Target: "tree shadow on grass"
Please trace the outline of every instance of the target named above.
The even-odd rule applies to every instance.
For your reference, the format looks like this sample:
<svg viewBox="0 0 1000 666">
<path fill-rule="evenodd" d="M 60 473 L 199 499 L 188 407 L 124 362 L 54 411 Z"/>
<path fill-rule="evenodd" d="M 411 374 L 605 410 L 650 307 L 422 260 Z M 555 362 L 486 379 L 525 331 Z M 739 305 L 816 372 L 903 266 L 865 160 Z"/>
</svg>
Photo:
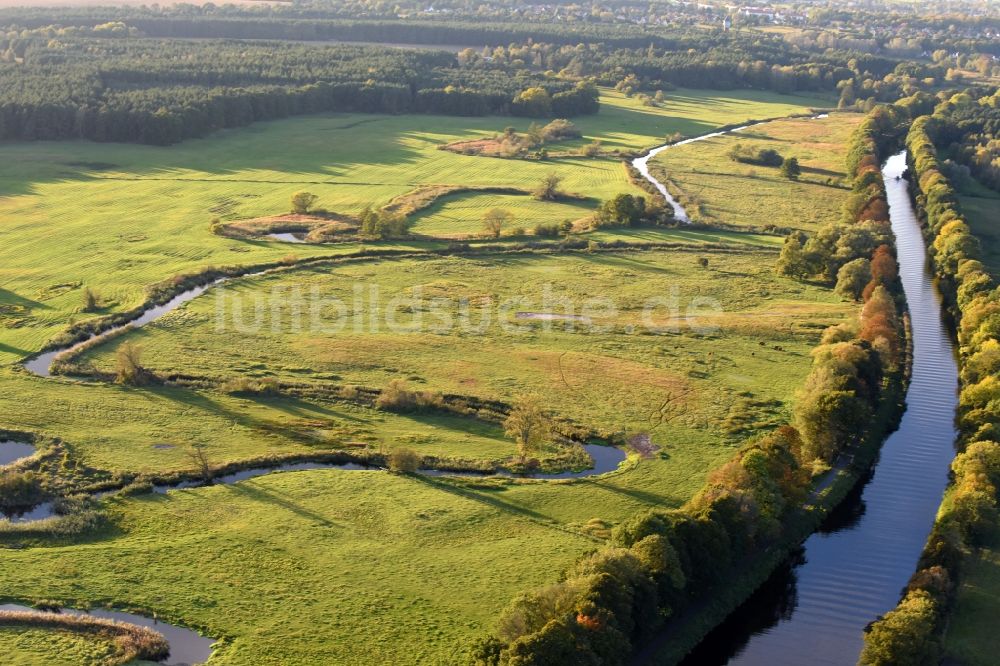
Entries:
<svg viewBox="0 0 1000 666">
<path fill-rule="evenodd" d="M 146 389 L 157 396 L 185 406 L 205 412 L 212 413 L 229 420 L 236 424 L 253 430 L 268 429 L 269 424 L 265 421 L 249 415 L 243 411 L 232 409 L 210 398 L 199 391 L 171 388 L 157 387 Z"/>
<path fill-rule="evenodd" d="M 581 254 L 573 256 L 580 260 L 620 268 L 632 268 L 646 272 L 669 274 L 677 274 L 677 270 L 662 266 L 659 266 L 652 262 L 639 259 L 621 254 L 601 253 L 599 254 Z"/>
<path fill-rule="evenodd" d="M 415 481 L 468 500 L 476 502 L 504 512 L 530 520 L 542 526 L 586 538 L 594 538 L 587 535 L 565 527 L 552 518 L 534 510 L 497 497 L 494 493 L 502 492 L 506 489 L 500 486 L 487 490 L 482 488 L 476 489 L 451 482 L 441 477 L 430 477 L 417 474 L 408 477 Z"/>
<path fill-rule="evenodd" d="M 0 287 L 0 305 L 14 306 L 20 308 L 33 309 L 37 308 L 42 309 L 51 309 L 50 305 L 21 296 L 17 293 Z"/>
<path fill-rule="evenodd" d="M 328 417 L 361 423 L 369 423 L 365 419 L 334 409 L 330 405 L 310 402 L 300 398 L 287 396 L 271 397 L 252 395 L 240 395 L 239 398 L 250 401 L 260 406 L 298 417 Z"/>
<path fill-rule="evenodd" d="M 601 480 L 586 480 L 585 482 L 593 485 L 601 489 L 626 496 L 652 506 L 663 508 L 676 508 L 680 506 L 676 501 L 669 501 L 668 499 L 656 494 L 632 488 L 625 487 Z"/>
<path fill-rule="evenodd" d="M 11 346 L 0 342 L 0 353 L 7 353 L 21 357 L 24 357 L 32 353 L 27 350 L 16 347 Z"/>
<path fill-rule="evenodd" d="M 259 484 L 251 481 L 245 481 L 236 484 L 225 486 L 226 491 L 238 496 L 262 503 L 274 505 L 290 512 L 306 520 L 311 521 L 325 527 L 332 527 L 339 525 L 324 516 L 308 509 L 288 498 L 284 493 L 271 489 L 266 489 Z"/>
</svg>

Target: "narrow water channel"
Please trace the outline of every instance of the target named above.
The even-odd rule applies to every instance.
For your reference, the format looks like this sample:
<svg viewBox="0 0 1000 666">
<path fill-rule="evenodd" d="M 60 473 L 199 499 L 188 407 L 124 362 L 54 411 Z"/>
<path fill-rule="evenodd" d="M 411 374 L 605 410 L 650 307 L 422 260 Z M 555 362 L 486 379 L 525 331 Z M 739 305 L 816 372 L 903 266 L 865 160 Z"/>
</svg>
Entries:
<svg viewBox="0 0 1000 666">
<path fill-rule="evenodd" d="M 94 609 L 87 611 L 64 608 L 57 612 L 66 615 L 89 616 L 117 621 L 150 628 L 163 635 L 169 645 L 170 655 L 159 663 L 165 666 L 193 666 L 203 663 L 209 659 L 215 639 L 203 636 L 192 630 L 160 621 L 156 619 L 122 611 L 106 609 Z M 19 611 L 35 611 L 31 607 L 15 604 L 0 604 L 0 610 Z"/>
<path fill-rule="evenodd" d="M 906 169 L 905 152 L 891 157 L 883 167 L 893 232 L 896 237 L 901 276 L 911 317 L 914 351 L 911 382 L 906 397 L 907 408 L 898 430 L 886 440 L 871 478 L 805 543 L 798 560 L 782 568 L 728 620 L 714 630 L 685 662 L 692 665 L 854 665 L 861 652 L 864 626 L 894 607 L 916 564 L 931 527 L 947 481 L 948 466 L 954 454 L 954 418 L 957 401 L 957 368 L 951 339 L 943 323 L 940 298 L 928 269 L 924 242 L 904 180 L 899 178 Z"/>
<path fill-rule="evenodd" d="M 683 223 L 691 223 L 690 218 L 686 210 L 670 193 L 664 184 L 651 175 L 649 168 L 649 161 L 661 153 L 669 149 L 725 135 L 731 133 L 739 132 L 755 125 L 762 124 L 771 121 L 753 121 L 741 126 L 709 133 L 656 147 L 640 157 L 633 159 L 632 166 L 662 194 L 674 212 L 675 219 Z M 814 120 L 819 120 L 829 117 L 826 113 L 810 116 Z"/>
</svg>

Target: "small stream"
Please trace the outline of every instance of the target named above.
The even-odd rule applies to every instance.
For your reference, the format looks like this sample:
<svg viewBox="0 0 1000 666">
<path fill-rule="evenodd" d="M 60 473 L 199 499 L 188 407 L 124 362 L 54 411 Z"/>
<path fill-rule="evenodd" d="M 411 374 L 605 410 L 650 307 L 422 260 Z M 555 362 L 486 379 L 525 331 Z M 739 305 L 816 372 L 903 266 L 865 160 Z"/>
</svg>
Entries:
<svg viewBox="0 0 1000 666">
<path fill-rule="evenodd" d="M 514 474 L 504 470 L 486 472 L 421 469 L 417 473 L 424 476 L 470 478 L 489 478 L 494 477 L 551 480 L 583 478 L 607 473 L 616 470 L 627 457 L 626 451 L 616 447 L 593 444 L 582 445 L 593 461 L 593 467 L 583 470 L 548 473 Z M 162 495 L 173 490 L 203 487 L 207 485 L 228 485 L 274 473 L 329 469 L 348 471 L 386 471 L 383 467 L 354 462 L 340 463 L 308 462 L 297 462 L 280 465 L 245 469 L 213 478 L 210 484 L 206 484 L 200 480 L 186 480 L 171 484 L 153 484 L 151 492 Z M 47 501 L 25 510 L 0 512 L 0 517 L 15 523 L 25 523 L 57 516 L 54 502 Z M 118 491 L 114 490 L 95 493 L 93 497 L 100 499 Z"/>
<path fill-rule="evenodd" d="M 904 180 L 898 178 L 906 169 L 905 152 L 889 157 L 883 169 L 893 231 L 896 237 L 900 271 L 911 317 L 913 341 L 912 377 L 906 396 L 907 408 L 897 431 L 887 438 L 873 473 L 830 517 L 824 527 L 806 541 L 799 560 L 779 569 L 766 584 L 721 625 L 714 629 L 684 663 L 693 666 L 722 664 L 751 665 L 816 665 L 847 666 L 855 664 L 862 648 L 864 627 L 896 605 L 903 589 L 915 568 L 945 490 L 956 434 L 954 423 L 958 387 L 957 368 L 951 339 L 942 319 L 941 300 L 928 269 L 924 241 Z"/>
<path fill-rule="evenodd" d="M 195 287 L 180 293 L 161 305 L 157 305 L 149 308 L 136 318 L 126 323 L 90 336 L 84 340 L 37 355 L 24 363 L 26 369 L 36 375 L 43 377 L 51 377 L 51 366 L 56 357 L 63 353 L 72 351 L 97 338 L 109 337 L 127 328 L 137 328 L 149 323 L 176 309 L 205 292 L 212 287 L 233 278 L 220 278 L 208 284 Z"/>
<path fill-rule="evenodd" d="M 668 149 L 724 135 L 741 131 L 753 126 L 766 123 L 772 121 L 765 121 L 753 122 L 729 129 L 709 133 L 667 144 L 654 148 L 644 155 L 632 160 L 633 167 L 663 195 L 674 211 L 675 220 L 685 223 L 691 223 L 690 218 L 683 206 L 670 194 L 665 185 L 652 176 L 649 170 L 648 164 L 650 160 Z M 827 118 L 829 114 L 823 113 L 810 117 L 816 120 Z"/>
<path fill-rule="evenodd" d="M 64 608 L 57 611 L 62 614 L 81 616 L 87 615 L 98 618 L 109 619 L 150 628 L 164 636 L 169 643 L 170 655 L 159 663 L 169 666 L 191 666 L 203 663 L 209 659 L 215 639 L 205 637 L 192 630 L 170 624 L 140 615 L 117 610 L 99 609 L 84 611 Z M 0 610 L 15 611 L 37 611 L 37 609 L 17 604 L 0 604 Z"/>
</svg>

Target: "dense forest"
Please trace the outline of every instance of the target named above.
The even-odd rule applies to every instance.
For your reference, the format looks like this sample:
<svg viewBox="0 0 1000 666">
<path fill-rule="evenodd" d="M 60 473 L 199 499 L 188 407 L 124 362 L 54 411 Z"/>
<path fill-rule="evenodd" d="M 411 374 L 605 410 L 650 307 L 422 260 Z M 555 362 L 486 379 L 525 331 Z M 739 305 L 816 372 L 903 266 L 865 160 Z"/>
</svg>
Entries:
<svg viewBox="0 0 1000 666">
<path fill-rule="evenodd" d="M 792 48 L 778 36 L 689 28 L 652 31 L 640 26 L 618 24 L 371 20 L 337 18 L 336 13 L 310 12 L 266 14 L 251 10 L 179 7 L 172 10 L 105 8 L 27 12 L 0 35 L 0 83 L 7 94 L 0 104 L 0 138 L 25 140 L 71 138 L 164 144 L 255 121 L 323 111 L 568 117 L 598 112 L 596 84 L 614 86 L 623 92 L 647 95 L 675 87 L 752 88 L 781 92 L 820 91 L 839 96 L 839 106 L 864 108 L 944 82 L 947 69 L 944 65 L 905 63 L 890 57 L 833 49 L 820 51 Z M 394 49 L 379 46 L 282 44 L 235 39 L 330 40 L 485 45 L 459 51 Z"/>
<path fill-rule="evenodd" d="M 1000 191 L 1000 134 L 1000 93 L 995 92 L 991 95 L 980 90 L 972 89 L 953 96 L 935 109 L 935 114 L 940 120 L 929 128 L 935 144 L 943 151 L 945 158 L 942 166 L 951 182 L 961 189 L 967 185 L 969 177 L 973 177 L 994 190 Z"/>
<path fill-rule="evenodd" d="M 0 88 L 8 92 L 0 103 L 0 137 L 10 139 L 88 138 L 93 140 L 168 144 L 219 129 L 298 114 L 328 111 L 395 113 L 419 112 L 461 115 L 511 114 L 569 117 L 598 111 L 597 89 L 590 83 L 549 78 L 526 71 L 511 72 L 458 68 L 453 55 L 442 51 L 416 51 L 348 46 L 316 47 L 215 42 L 211 43 L 150 40 L 131 41 L 82 38 L 43 40 L 33 39 L 6 45 L 21 54 L 0 65 Z"/>
</svg>

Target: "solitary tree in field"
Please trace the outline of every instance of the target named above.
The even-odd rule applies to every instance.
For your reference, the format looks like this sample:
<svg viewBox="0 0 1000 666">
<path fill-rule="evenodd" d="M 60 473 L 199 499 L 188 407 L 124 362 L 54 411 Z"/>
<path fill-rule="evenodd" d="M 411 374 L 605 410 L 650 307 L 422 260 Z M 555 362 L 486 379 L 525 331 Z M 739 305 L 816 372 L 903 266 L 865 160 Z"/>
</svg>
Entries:
<svg viewBox="0 0 1000 666">
<path fill-rule="evenodd" d="M 783 176 L 791 180 L 797 180 L 801 174 L 801 170 L 797 158 L 793 157 L 789 157 L 782 161 L 780 170 L 782 175 Z"/>
<path fill-rule="evenodd" d="M 99 307 L 100 298 L 97 292 L 91 288 L 89 287 L 84 289 L 83 296 L 83 308 L 84 312 L 95 312 Z"/>
<path fill-rule="evenodd" d="M 541 182 L 535 190 L 533 194 L 534 198 L 541 200 L 546 200 L 550 201 L 558 199 L 561 194 L 559 190 L 559 186 L 564 178 L 553 172 L 544 177 Z"/>
<path fill-rule="evenodd" d="M 514 439 L 517 445 L 518 452 L 522 463 L 529 454 L 538 450 L 551 431 L 550 423 L 543 411 L 539 400 L 536 396 L 524 395 L 517 399 L 510 414 L 504 423 L 505 433 Z"/>
<path fill-rule="evenodd" d="M 211 466 L 207 452 L 207 446 L 203 443 L 196 443 L 191 445 L 187 452 L 187 456 L 195 466 L 204 483 L 209 483 L 212 477 Z"/>
<path fill-rule="evenodd" d="M 147 373 L 141 363 L 142 348 L 129 341 L 123 344 L 118 348 L 116 356 L 116 381 L 121 384 L 134 385 L 140 385 L 145 382 Z"/>
<path fill-rule="evenodd" d="M 504 209 L 494 208 L 487 211 L 484 215 L 483 220 L 483 224 L 486 231 L 495 238 L 499 238 L 504 226 L 513 220 L 513 214 Z"/>
<path fill-rule="evenodd" d="M 318 199 L 317 196 L 306 191 L 298 191 L 292 195 L 291 202 L 292 212 L 296 214 L 307 214 Z"/>
</svg>

